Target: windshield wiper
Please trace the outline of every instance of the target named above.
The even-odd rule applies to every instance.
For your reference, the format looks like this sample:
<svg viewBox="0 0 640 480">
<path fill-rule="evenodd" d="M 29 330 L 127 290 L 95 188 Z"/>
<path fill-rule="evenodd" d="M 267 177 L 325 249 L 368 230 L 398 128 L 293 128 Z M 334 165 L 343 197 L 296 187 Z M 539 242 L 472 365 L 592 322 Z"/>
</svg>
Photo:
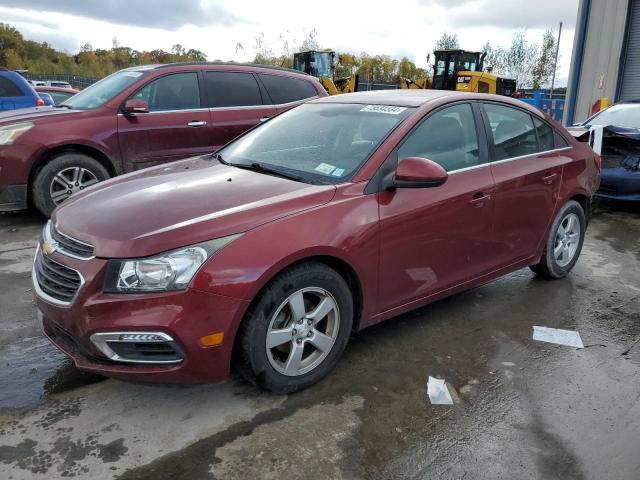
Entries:
<svg viewBox="0 0 640 480">
<path fill-rule="evenodd" d="M 303 183 L 308 183 L 303 177 L 277 169 L 272 168 L 264 165 L 258 162 L 252 162 L 251 164 L 231 163 L 226 163 L 239 168 L 279 176 Z"/>
<path fill-rule="evenodd" d="M 73 107 L 69 105 L 63 104 L 57 104 L 59 105 L 54 105 L 55 108 L 62 108 L 73 109 Z"/>
</svg>

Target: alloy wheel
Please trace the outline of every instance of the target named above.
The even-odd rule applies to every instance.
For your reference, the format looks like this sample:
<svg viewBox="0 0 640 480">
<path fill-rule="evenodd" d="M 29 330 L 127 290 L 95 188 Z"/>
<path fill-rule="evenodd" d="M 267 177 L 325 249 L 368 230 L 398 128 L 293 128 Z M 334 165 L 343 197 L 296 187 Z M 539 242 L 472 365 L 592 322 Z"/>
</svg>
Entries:
<svg viewBox="0 0 640 480">
<path fill-rule="evenodd" d="M 340 315 L 337 303 L 332 295 L 322 288 L 311 287 L 299 290 L 291 294 L 276 310 L 269 323 L 266 338 L 266 350 L 269 361 L 275 370 L 284 375 L 291 376 L 299 376 L 311 371 L 321 364 L 330 352 L 337 338 L 340 322 Z"/>
<path fill-rule="evenodd" d="M 49 190 L 51 198 L 57 206 L 74 193 L 81 191 L 87 187 L 99 182 L 95 174 L 86 168 L 78 167 L 69 167 L 58 172 L 51 181 Z"/>
<path fill-rule="evenodd" d="M 561 267 L 567 266 L 573 259 L 578 248 L 580 241 L 581 228 L 580 221 L 577 215 L 573 213 L 569 213 L 563 218 L 558 227 L 556 234 L 553 253 L 557 264 Z"/>
</svg>

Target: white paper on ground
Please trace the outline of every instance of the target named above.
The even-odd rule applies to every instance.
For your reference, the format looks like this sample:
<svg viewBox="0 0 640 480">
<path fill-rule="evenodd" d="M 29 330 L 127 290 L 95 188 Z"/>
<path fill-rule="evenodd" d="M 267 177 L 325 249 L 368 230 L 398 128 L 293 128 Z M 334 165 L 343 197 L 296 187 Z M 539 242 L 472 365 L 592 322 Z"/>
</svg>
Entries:
<svg viewBox="0 0 640 480">
<path fill-rule="evenodd" d="M 578 332 L 574 331 L 538 326 L 534 326 L 533 339 L 539 341 L 563 345 L 579 348 L 585 348 Z"/>
<path fill-rule="evenodd" d="M 439 379 L 429 376 L 428 379 L 427 392 L 431 402 L 431 404 L 442 405 L 453 405 L 453 401 L 447 388 L 444 380 Z"/>
</svg>

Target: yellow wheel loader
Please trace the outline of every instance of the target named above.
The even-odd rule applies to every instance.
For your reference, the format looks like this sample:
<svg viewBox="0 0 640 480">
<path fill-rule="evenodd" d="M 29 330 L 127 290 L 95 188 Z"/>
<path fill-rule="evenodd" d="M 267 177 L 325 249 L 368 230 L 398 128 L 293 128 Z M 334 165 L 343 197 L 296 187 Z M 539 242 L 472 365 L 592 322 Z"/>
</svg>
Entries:
<svg viewBox="0 0 640 480">
<path fill-rule="evenodd" d="M 453 90 L 480 93 L 486 93 L 512 96 L 516 90 L 516 80 L 499 77 L 489 72 L 483 71 L 484 53 L 461 50 L 439 50 L 434 52 L 435 56 L 434 75 L 432 89 Z"/>
<path fill-rule="evenodd" d="M 330 95 L 356 92 L 358 87 L 358 75 L 356 74 L 343 78 L 335 78 L 335 52 L 330 50 L 316 51 L 309 51 L 299 52 L 294 54 L 293 65 L 294 69 L 308 74 L 317 77 Z"/>
</svg>

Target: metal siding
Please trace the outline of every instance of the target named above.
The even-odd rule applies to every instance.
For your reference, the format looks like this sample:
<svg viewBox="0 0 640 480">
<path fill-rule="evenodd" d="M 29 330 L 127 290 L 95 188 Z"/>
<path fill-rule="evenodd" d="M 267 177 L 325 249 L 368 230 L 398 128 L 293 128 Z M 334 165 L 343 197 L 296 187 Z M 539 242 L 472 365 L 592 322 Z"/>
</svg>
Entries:
<svg viewBox="0 0 640 480">
<path fill-rule="evenodd" d="M 608 97 L 613 103 L 619 76 L 619 69 L 629 0 L 591 0 L 589 7 L 589 16 L 586 29 L 583 60 L 576 91 L 569 91 L 567 95 L 575 95 L 575 107 L 574 118 L 566 118 L 567 123 L 571 123 L 583 121 L 590 115 L 591 107 L 595 101 L 603 97 Z M 572 77 L 577 73 L 572 69 L 569 80 L 571 85 Z M 575 35 L 574 42 L 579 38 Z M 574 55 L 577 53 L 574 45 Z M 581 2 L 581 9 L 585 3 Z M 634 0 L 635 4 L 640 0 Z"/>
<path fill-rule="evenodd" d="M 631 12 L 627 42 L 627 45 L 622 83 L 620 94 L 620 101 L 636 100 L 640 99 L 640 0 L 632 0 L 631 7 Z"/>
</svg>

